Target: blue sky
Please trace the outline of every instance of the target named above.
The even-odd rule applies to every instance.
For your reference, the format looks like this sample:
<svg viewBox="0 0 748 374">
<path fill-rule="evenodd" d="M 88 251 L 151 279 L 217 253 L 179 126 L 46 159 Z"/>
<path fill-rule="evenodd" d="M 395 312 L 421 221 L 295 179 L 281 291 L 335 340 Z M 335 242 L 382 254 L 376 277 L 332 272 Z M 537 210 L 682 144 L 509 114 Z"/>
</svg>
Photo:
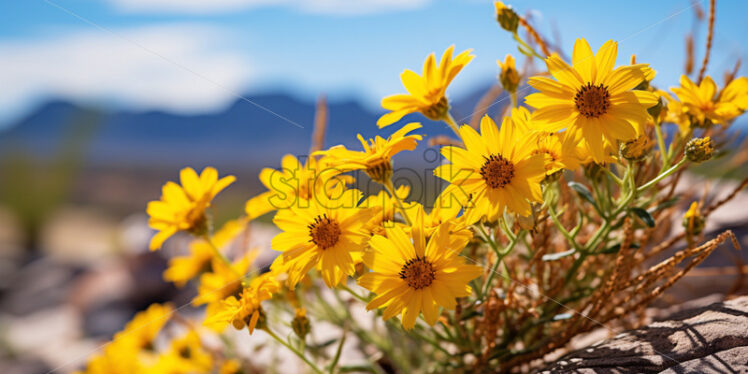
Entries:
<svg viewBox="0 0 748 374">
<path fill-rule="evenodd" d="M 497 71 L 496 60 L 516 51 L 515 42 L 495 23 L 491 1 L 379 0 L 28 0 L 0 2 L 0 83 L 0 125 L 52 96 L 78 101 L 111 104 L 133 109 L 159 109 L 189 113 L 218 110 L 236 99 L 236 93 L 253 93 L 281 89 L 301 95 L 315 96 L 323 91 L 334 98 L 353 95 L 374 109 L 382 96 L 403 91 L 398 77 L 403 68 L 419 69 L 428 52 L 440 53 L 452 43 L 459 50 L 473 48 L 476 57 L 450 88 L 453 97 L 495 78 Z M 625 63 L 634 52 L 640 62 L 649 62 L 659 73 L 654 83 L 666 87 L 675 84 L 682 71 L 684 56 L 684 36 L 695 24 L 690 0 L 605 2 L 537 0 L 511 3 L 522 14 L 530 10 L 539 29 L 548 36 L 558 29 L 564 50 L 569 55 L 575 38 L 586 37 L 594 49 L 610 38 L 619 41 L 619 63 Z M 744 21 L 748 4 L 742 1 L 722 1 L 718 2 L 716 37 L 709 72 L 721 79 L 722 73 L 739 57 L 746 61 L 746 46 L 741 44 L 741 36 L 748 34 L 748 26 Z M 697 56 L 701 56 L 706 25 L 701 25 L 696 34 Z M 746 75 L 748 61 L 740 71 Z"/>
</svg>

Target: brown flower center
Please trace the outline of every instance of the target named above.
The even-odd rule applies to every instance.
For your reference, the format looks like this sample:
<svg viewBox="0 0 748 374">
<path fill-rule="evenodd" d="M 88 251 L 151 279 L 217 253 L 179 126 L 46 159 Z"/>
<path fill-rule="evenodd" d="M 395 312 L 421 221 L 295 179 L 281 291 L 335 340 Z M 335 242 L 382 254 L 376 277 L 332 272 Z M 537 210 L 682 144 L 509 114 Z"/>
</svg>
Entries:
<svg viewBox="0 0 748 374">
<path fill-rule="evenodd" d="M 335 220 L 328 218 L 326 214 L 317 216 L 312 224 L 308 225 L 309 230 L 312 242 L 324 250 L 333 246 L 338 242 L 341 234 L 341 230 L 339 225 Z"/>
<path fill-rule="evenodd" d="M 606 113 L 610 105 L 610 94 L 606 86 L 602 84 L 595 86 L 589 83 L 585 86 L 582 86 L 577 92 L 574 99 L 578 111 L 587 118 L 597 118 Z"/>
<path fill-rule="evenodd" d="M 492 155 L 487 158 L 480 170 L 480 174 L 488 186 L 495 189 L 497 188 L 501 188 L 510 183 L 514 175 L 514 164 L 500 155 Z"/>
<path fill-rule="evenodd" d="M 400 278 L 406 281 L 409 287 L 418 290 L 430 286 L 435 279 L 435 271 L 432 264 L 424 258 L 415 257 L 415 259 L 411 259 L 406 262 L 399 273 Z"/>
</svg>

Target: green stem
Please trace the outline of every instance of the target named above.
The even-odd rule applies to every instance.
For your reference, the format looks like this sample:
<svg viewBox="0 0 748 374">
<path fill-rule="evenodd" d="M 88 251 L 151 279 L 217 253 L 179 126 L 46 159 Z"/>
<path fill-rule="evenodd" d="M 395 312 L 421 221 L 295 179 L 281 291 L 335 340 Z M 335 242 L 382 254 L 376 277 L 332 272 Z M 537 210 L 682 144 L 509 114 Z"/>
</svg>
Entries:
<svg viewBox="0 0 748 374">
<path fill-rule="evenodd" d="M 558 218 L 552 206 L 548 206 L 548 211 L 549 215 L 559 231 L 572 245 L 574 249 L 578 250 L 579 246 L 576 242 L 573 235 L 566 230 Z M 579 230 L 576 227 L 575 230 Z"/>
<path fill-rule="evenodd" d="M 661 128 L 661 125 L 658 120 L 655 124 L 655 129 L 658 146 L 661 155 L 662 161 L 663 169 L 668 167 L 670 162 L 669 157 L 669 150 L 666 149 L 664 139 Z"/>
<path fill-rule="evenodd" d="M 320 374 L 324 373 L 319 367 L 308 359 L 304 354 L 294 347 L 286 342 L 278 336 L 267 327 L 262 329 L 275 340 L 291 351 L 295 354 L 307 364 L 315 373 Z"/>
<path fill-rule="evenodd" d="M 395 189 L 391 179 L 383 184 L 385 188 L 391 196 L 396 202 L 397 206 L 401 213 L 405 222 L 406 222 L 408 226 L 412 226 L 410 219 L 405 210 L 404 205 L 402 201 L 399 196 L 395 193 Z"/>
<path fill-rule="evenodd" d="M 369 301 L 364 297 L 360 295 L 351 289 L 346 285 L 345 284 L 341 284 L 337 287 L 346 291 L 354 297 L 360 301 L 364 303 L 368 303 Z"/>
<path fill-rule="evenodd" d="M 451 357 L 452 355 L 450 352 L 445 349 L 436 341 L 431 338 L 424 335 L 419 332 L 418 329 L 419 326 L 407 332 L 409 333 L 416 336 L 419 340 L 422 340 L 428 343 L 438 350 L 442 352 Z"/>
<path fill-rule="evenodd" d="M 676 164 L 650 181 L 636 189 L 636 192 L 640 193 L 645 191 L 658 183 L 658 182 L 674 173 L 676 171 L 684 164 L 687 162 L 687 159 L 684 157 Z"/>
<path fill-rule="evenodd" d="M 347 333 L 347 329 L 346 327 L 343 331 L 340 341 L 335 354 L 334 358 L 329 367 L 329 372 L 330 374 L 334 374 L 335 373 L 335 369 L 339 361 L 342 351 L 343 346 L 345 342 Z"/>
<path fill-rule="evenodd" d="M 448 110 L 443 119 L 443 120 L 452 130 L 460 139 L 459 127 L 458 125 L 450 113 L 449 114 Z"/>
</svg>

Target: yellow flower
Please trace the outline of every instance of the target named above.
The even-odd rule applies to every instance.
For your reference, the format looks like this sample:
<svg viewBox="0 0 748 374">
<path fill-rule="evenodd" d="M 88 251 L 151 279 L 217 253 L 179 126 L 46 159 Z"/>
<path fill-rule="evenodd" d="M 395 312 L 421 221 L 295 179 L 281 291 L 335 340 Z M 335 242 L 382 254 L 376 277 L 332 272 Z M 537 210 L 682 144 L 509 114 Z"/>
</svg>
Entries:
<svg viewBox="0 0 748 374">
<path fill-rule="evenodd" d="M 200 276 L 198 288 L 198 295 L 192 300 L 192 304 L 196 306 L 206 304 L 212 304 L 221 300 L 228 296 L 236 293 L 241 287 L 241 277 L 248 273 L 251 265 L 259 254 L 259 250 L 253 249 L 248 252 L 241 258 L 233 262 L 231 267 L 218 258 L 213 258 L 211 264 L 212 271 L 204 273 Z"/>
<path fill-rule="evenodd" d="M 317 267 L 328 287 L 334 287 L 347 276 L 354 273 L 354 256 L 360 255 L 367 243 L 368 236 L 362 228 L 371 215 L 377 212 L 359 207 L 358 203 L 361 199 L 361 192 L 355 189 L 346 190 L 335 200 L 322 195 L 309 201 L 308 206 L 296 206 L 279 211 L 274 218 L 274 224 L 283 231 L 273 238 L 271 245 L 274 250 L 283 252 L 274 262 L 271 268 L 288 274 L 289 287 L 293 288 L 313 266 Z"/>
<path fill-rule="evenodd" d="M 446 89 L 461 69 L 471 61 L 474 56 L 470 54 L 471 50 L 466 50 L 452 58 L 454 46 L 450 46 L 444 53 L 438 66 L 435 61 L 435 57 L 433 53 L 428 56 L 424 64 L 422 76 L 408 69 L 401 74 L 401 81 L 409 94 L 398 94 L 385 97 L 382 101 L 382 107 L 392 112 L 383 115 L 376 124 L 381 128 L 393 124 L 409 113 L 420 112 L 430 120 L 442 120 L 446 116 L 449 106 L 445 93 Z"/>
<path fill-rule="evenodd" d="M 409 133 L 422 127 L 419 123 L 409 123 L 386 139 L 379 136 L 367 141 L 358 133 L 357 137 L 363 146 L 363 151 L 352 151 L 347 149 L 342 145 L 336 146 L 326 151 L 319 151 L 314 154 L 326 155 L 331 167 L 344 172 L 355 170 L 364 170 L 375 181 L 381 183 L 388 183 L 393 172 L 391 160 L 394 155 L 403 151 L 411 151 L 415 149 L 418 141 L 422 139 L 421 135 Z"/>
<path fill-rule="evenodd" d="M 398 206 L 397 202 L 387 191 L 383 190 L 377 194 L 369 196 L 362 202 L 361 206 L 365 208 L 374 208 L 379 212 L 371 217 L 364 226 L 364 230 L 371 236 L 375 234 L 384 235 L 384 227 L 394 224 L 394 215 Z M 396 189 L 395 193 L 402 202 L 410 195 L 410 187 L 406 185 L 401 185 Z M 415 203 L 413 202 L 404 202 L 404 208 L 406 212 L 410 212 Z"/>
<path fill-rule="evenodd" d="M 173 306 L 169 303 L 164 304 L 152 304 L 144 311 L 137 313 L 130 322 L 128 322 L 123 330 L 115 334 L 113 340 L 130 340 L 136 347 L 143 348 L 151 346 L 154 340 L 162 328 L 169 320 L 174 311 Z"/>
<path fill-rule="evenodd" d="M 500 132 L 491 118 L 485 115 L 481 120 L 481 135 L 469 126 L 462 126 L 459 131 L 466 148 L 451 146 L 442 148 L 441 153 L 452 163 L 440 166 L 434 171 L 435 175 L 451 183 L 441 194 L 446 201 L 455 199 L 465 206 L 465 224 L 471 224 L 485 216 L 491 221 L 497 220 L 506 208 L 515 213 L 525 216 L 531 214 L 530 201 L 538 202 L 542 200 L 542 195 L 540 183 L 545 177 L 545 169 L 542 155 L 533 155 L 529 137 L 514 128 L 511 120 L 506 118 Z"/>
<path fill-rule="evenodd" d="M 179 231 L 187 231 L 199 235 L 207 232 L 207 219 L 204 212 L 210 205 L 213 198 L 235 180 L 235 176 L 228 176 L 218 179 L 218 172 L 213 167 L 206 167 L 199 177 L 193 168 L 183 168 L 180 173 L 181 186 L 173 182 L 168 182 L 163 186 L 161 199 L 157 201 L 150 201 L 147 207 L 147 212 L 150 217 L 149 222 L 150 227 L 159 231 L 152 239 L 150 243 L 150 250 L 160 249 L 164 241 Z"/>
<path fill-rule="evenodd" d="M 96 374 L 123 374 L 142 373 L 146 372 L 150 365 L 146 363 L 144 359 L 151 354 L 140 351 L 140 348 L 126 340 L 114 340 L 106 345 L 100 353 L 90 357 L 84 371 L 77 373 Z"/>
<path fill-rule="evenodd" d="M 225 328 L 230 322 L 235 329 L 240 330 L 247 326 L 251 335 L 257 325 L 262 313 L 261 303 L 272 298 L 274 294 L 280 290 L 280 282 L 276 279 L 277 275 L 273 272 L 269 272 L 254 278 L 247 287 L 243 289 L 238 300 L 235 296 L 230 296 L 219 303 L 217 308 L 206 312 L 206 318 L 203 325 L 215 330 L 219 331 Z"/>
<path fill-rule="evenodd" d="M 151 372 L 157 373 L 174 374 L 207 373 L 212 372 L 213 366 L 213 360 L 211 355 L 203 346 L 199 334 L 193 330 L 189 330 L 185 335 L 172 341 L 169 350 L 160 355 L 157 363 L 151 368 Z"/>
<path fill-rule="evenodd" d="M 539 131 L 535 130 L 535 126 L 532 122 L 532 116 L 528 109 L 524 107 L 512 108 L 510 120 L 512 126 L 519 135 L 526 134 L 530 139 L 529 143 L 532 148 L 532 154 L 542 154 L 544 159 L 546 175 L 550 175 L 563 169 L 574 170 L 579 167 L 581 159 L 578 150 L 579 144 L 581 140 L 578 132 L 566 131 L 557 133 L 553 132 Z"/>
<path fill-rule="evenodd" d="M 224 360 L 219 369 L 219 374 L 239 374 L 243 373 L 241 365 L 237 360 L 234 359 Z"/>
<path fill-rule="evenodd" d="M 686 112 L 698 126 L 707 127 L 713 124 L 727 125 L 729 121 L 742 114 L 748 107 L 748 78 L 741 77 L 732 81 L 717 96 L 717 88 L 715 82 L 708 76 L 697 86 L 687 76 L 683 75 L 680 80 L 680 87 L 672 87 L 671 89 L 683 104 Z"/>
<path fill-rule="evenodd" d="M 182 287 L 190 280 L 208 268 L 212 259 L 215 255 L 211 245 L 202 238 L 199 238 L 190 243 L 189 249 L 190 255 L 175 257 L 169 260 L 169 267 L 164 271 L 163 276 L 164 280 L 175 283 L 178 287 Z M 236 237 L 246 227 L 246 222 L 242 220 L 233 220 L 228 222 L 217 232 L 212 236 L 212 241 L 215 246 L 220 249 L 230 244 Z"/>
<path fill-rule="evenodd" d="M 155 353 L 151 351 L 154 340 L 164 326 L 169 320 L 174 310 L 173 305 L 168 304 L 152 304 L 147 310 L 137 313 L 130 322 L 128 322 L 123 330 L 115 334 L 111 342 L 104 347 L 102 352 L 90 358 L 83 373 L 92 374 L 125 374 L 150 372 L 156 361 Z"/>
<path fill-rule="evenodd" d="M 364 262 L 372 271 L 361 276 L 358 281 L 360 285 L 378 295 L 367 305 L 367 309 L 384 308 L 383 318 L 386 320 L 400 313 L 404 329 L 412 329 L 418 316 L 422 312 L 427 323 L 433 325 L 438 318 L 440 306 L 451 310 L 456 304 L 456 298 L 469 296 L 473 290 L 466 284 L 482 274 L 482 267 L 465 264 L 459 253 L 466 245 L 471 237 L 450 235 L 451 224 L 447 223 L 440 225 L 436 233 L 427 241 L 423 228 L 422 209 L 420 211 L 409 236 L 398 226 L 387 228 L 387 237 L 377 235 L 371 239 L 372 250 L 365 253 Z"/>
<path fill-rule="evenodd" d="M 544 77 L 531 77 L 528 83 L 541 92 L 528 95 L 525 103 L 537 109 L 533 115 L 533 119 L 540 129 L 553 132 L 565 128 L 572 132 L 580 131 L 590 149 L 590 153 L 595 161 L 602 162 L 606 157 L 604 145 L 605 140 L 617 146 L 617 140 L 629 140 L 637 137 L 637 129 L 643 126 L 649 116 L 646 109 L 657 104 L 657 96 L 650 92 L 631 90 L 645 80 L 645 64 L 631 65 L 614 68 L 617 52 L 617 42 L 607 41 L 594 55 L 585 39 L 578 39 L 575 44 L 573 54 L 573 67 L 568 65 L 557 54 L 546 58 L 547 69 L 556 80 Z"/>
<path fill-rule="evenodd" d="M 618 162 L 617 151 L 608 140 L 603 140 L 603 156 L 602 160 L 596 160 L 593 156 L 590 146 L 586 139 L 581 138 L 577 150 L 580 160 L 583 165 L 595 164 L 604 165 Z"/>
<path fill-rule="evenodd" d="M 500 70 L 499 80 L 503 88 L 508 92 L 512 93 L 516 92 L 518 86 L 520 81 L 520 76 L 516 69 L 515 64 L 515 60 L 513 56 L 507 53 L 504 63 L 499 60 L 497 60 Z"/>
<path fill-rule="evenodd" d="M 268 190 L 251 199 L 246 203 L 245 210 L 250 220 L 275 210 L 287 208 L 291 206 L 301 204 L 305 201 L 312 199 L 316 194 L 323 193 L 329 194 L 339 186 L 352 183 L 354 178 L 347 176 L 339 176 L 340 171 L 332 167 L 323 159 L 319 160 L 314 157 L 308 157 L 303 166 L 295 156 L 288 154 L 283 157 L 281 163 L 281 170 L 266 168 L 260 172 L 259 179 Z"/>
<path fill-rule="evenodd" d="M 452 225 L 451 231 L 452 235 L 463 235 L 469 238 L 472 237 L 472 233 L 464 222 L 464 216 L 457 217 L 462 209 L 461 205 L 457 203 L 451 203 L 440 195 L 435 201 L 434 206 L 428 214 L 423 214 L 422 218 L 424 231 L 426 237 L 431 237 L 438 229 L 444 223 Z M 424 211 L 423 205 L 413 202 L 411 206 L 406 211 L 411 222 L 415 222 L 419 218 L 417 215 Z M 403 226 L 404 231 L 410 232 L 411 227 Z"/>
<path fill-rule="evenodd" d="M 665 123 L 672 123 L 677 125 L 681 134 L 685 134 L 689 132 L 691 122 L 688 115 L 687 110 L 680 101 L 674 99 L 671 95 L 666 92 L 661 90 L 657 90 L 656 93 L 665 101 L 663 109 L 660 113 L 660 122 Z"/>
</svg>

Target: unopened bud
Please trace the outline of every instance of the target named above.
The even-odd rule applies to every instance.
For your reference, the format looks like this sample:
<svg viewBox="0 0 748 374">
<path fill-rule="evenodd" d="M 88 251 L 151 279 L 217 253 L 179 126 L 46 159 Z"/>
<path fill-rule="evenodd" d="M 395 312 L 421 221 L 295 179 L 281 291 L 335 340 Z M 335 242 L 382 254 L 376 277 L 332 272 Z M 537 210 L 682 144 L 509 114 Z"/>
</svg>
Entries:
<svg viewBox="0 0 748 374">
<path fill-rule="evenodd" d="M 630 161 L 640 161 L 645 158 L 654 145 L 650 138 L 645 135 L 641 135 L 636 138 L 632 140 L 621 143 L 620 150 L 621 156 Z"/>
<path fill-rule="evenodd" d="M 310 331 L 311 327 L 309 320 L 306 316 L 306 310 L 303 308 L 297 308 L 295 316 L 291 323 L 292 328 L 295 334 L 302 340 L 304 340 L 306 336 Z"/>
<path fill-rule="evenodd" d="M 682 223 L 688 235 L 696 235 L 700 234 L 703 230 L 705 225 L 705 218 L 701 214 L 699 209 L 699 205 L 697 202 L 693 202 L 690 207 L 688 211 L 684 215 Z"/>
<path fill-rule="evenodd" d="M 519 23 L 519 17 L 515 11 L 511 7 L 506 5 L 500 1 L 495 1 L 494 3 L 496 10 L 496 14 L 497 20 L 501 27 L 505 30 L 514 33 L 516 33 Z"/>
<path fill-rule="evenodd" d="M 516 69 L 515 64 L 515 60 L 511 54 L 506 54 L 505 60 L 503 64 L 499 59 L 497 62 L 501 70 L 499 77 L 500 82 L 503 88 L 508 92 L 512 93 L 516 92 L 518 86 L 520 81 L 520 76 Z"/>
<path fill-rule="evenodd" d="M 703 138 L 694 138 L 689 141 L 686 145 L 685 151 L 685 155 L 689 161 L 699 163 L 708 160 L 712 157 L 714 150 L 713 142 L 710 137 L 705 137 Z"/>
</svg>

